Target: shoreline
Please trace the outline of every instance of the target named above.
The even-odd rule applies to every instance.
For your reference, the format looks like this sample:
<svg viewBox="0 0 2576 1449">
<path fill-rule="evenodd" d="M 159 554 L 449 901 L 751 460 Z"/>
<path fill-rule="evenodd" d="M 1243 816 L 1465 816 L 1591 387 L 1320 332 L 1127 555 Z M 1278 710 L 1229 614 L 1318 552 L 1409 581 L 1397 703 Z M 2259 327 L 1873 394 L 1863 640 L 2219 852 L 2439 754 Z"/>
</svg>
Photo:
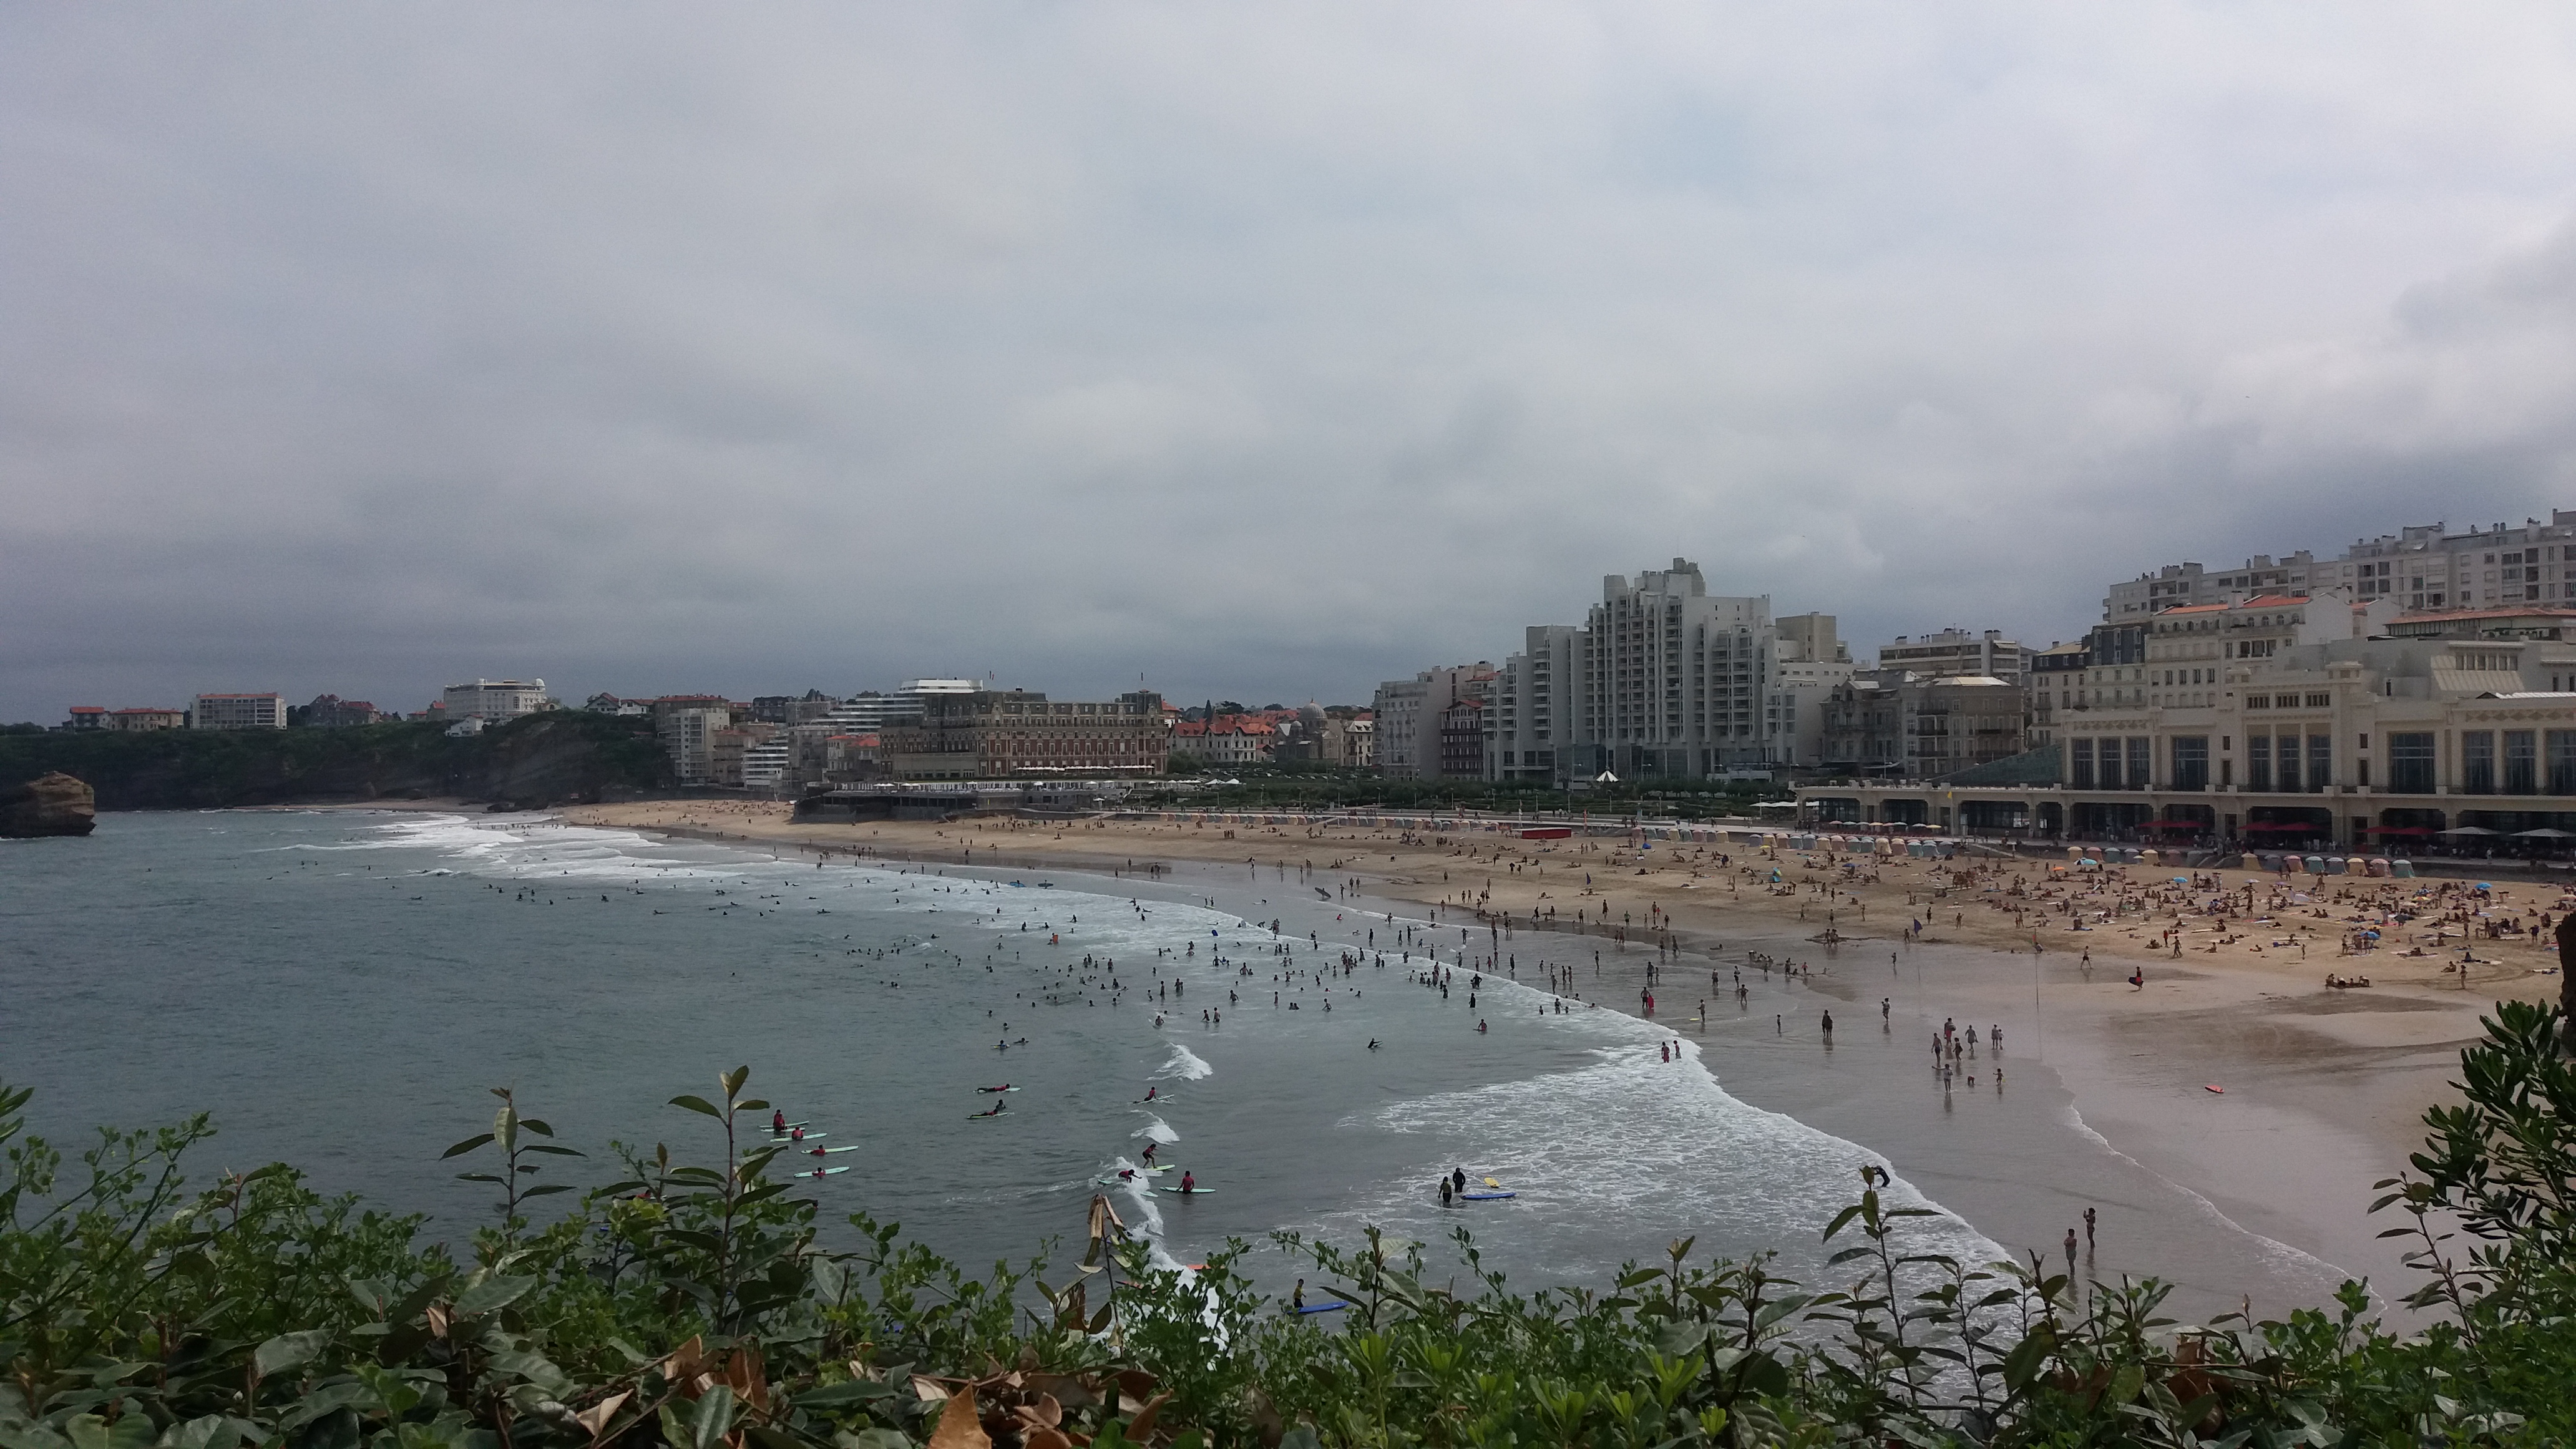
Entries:
<svg viewBox="0 0 2576 1449">
<path fill-rule="evenodd" d="M 2252 1234 L 2370 1281 L 2385 1300 L 2413 1285 L 2365 1212 L 2372 1182 L 2404 1170 L 2427 1108 L 2454 1100 L 2457 1056 L 2501 994 L 2555 995 L 2543 945 L 2478 939 L 2467 991 L 2441 955 L 2339 954 L 2338 888 L 2451 890 L 2462 882 L 2325 877 L 2301 915 L 2202 925 L 2185 909 L 2179 955 L 2128 917 L 2075 929 L 2076 916 L 2041 917 L 2048 862 L 1867 857 L 1858 869 L 1786 849 L 1757 861 L 1738 849 L 1632 851 L 1615 839 L 1532 842 L 1509 837 L 1121 821 L 793 823 L 782 805 L 694 800 L 566 808 L 563 820 L 741 847 L 791 849 L 836 858 L 1013 870 L 1058 869 L 1177 885 L 1243 868 L 1240 884 L 1303 880 L 1327 902 L 1365 910 L 1409 909 L 1444 927 L 1464 926 L 1498 958 L 1599 954 L 1599 976 L 1580 983 L 1584 997 L 1637 1016 L 1648 965 L 1660 961 L 1665 1000 L 1689 1008 L 1695 972 L 1753 949 L 1812 971 L 1798 982 L 1859 1026 L 1875 994 L 1866 963 L 1887 950 L 1916 1007 L 1938 1018 L 2012 1022 L 2013 1061 L 2032 1060 L 2065 1092 L 2065 1124 Z M 1830 1111 L 1712 1051 L 1709 1064 L 1723 1087 L 1752 1106 L 1788 1113 L 1881 1154 L 2000 1243 L 2020 1249 L 2053 1245 L 2061 1206 L 2048 1182 L 1980 1182 L 1861 1103 Z M 2256 872 L 2184 872 L 2214 893 L 2262 899 L 2282 882 Z M 2498 881 L 2497 908 L 2559 908 L 2557 889 Z M 2093 878 L 2150 893 L 2171 874 L 2134 867 Z M 2373 979 L 2364 990 L 2328 990 L 2327 970 Z M 1709 1045 L 1667 1006 L 1654 1019 Z M 1584 910 L 1584 925 L 1546 910 Z"/>
</svg>

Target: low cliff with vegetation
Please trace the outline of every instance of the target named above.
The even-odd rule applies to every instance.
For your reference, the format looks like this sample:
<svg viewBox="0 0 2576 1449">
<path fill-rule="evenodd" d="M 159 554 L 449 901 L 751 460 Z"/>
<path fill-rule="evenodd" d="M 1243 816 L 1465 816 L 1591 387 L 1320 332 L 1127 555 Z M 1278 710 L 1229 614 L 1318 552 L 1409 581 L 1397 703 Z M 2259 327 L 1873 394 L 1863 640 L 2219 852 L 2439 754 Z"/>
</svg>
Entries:
<svg viewBox="0 0 2576 1449">
<path fill-rule="evenodd" d="M 27 1091 L 0 1089 L 0 1449 L 911 1449 L 1123 1449 L 1123 1445 L 1263 1449 L 1676 1449 L 1680 1446 L 2132 1445 L 2204 1449 L 2576 1443 L 2576 1074 L 2555 1050 L 2557 1014 L 2514 1004 L 2462 1058 L 2465 1105 L 2428 1113 L 2428 1144 L 2376 1206 L 2415 1246 L 2431 1329 L 2394 1333 L 2371 1319 L 2362 1287 L 2280 1321 L 2179 1326 L 2160 1317 L 2155 1283 L 2086 1286 L 2031 1268 L 1922 1255 L 1873 1175 L 1821 1232 L 1839 1251 L 1822 1283 L 1792 1283 L 1753 1263 L 1697 1261 L 1688 1240 L 1594 1288 L 1516 1292 L 1460 1230 L 1457 1273 L 1428 1271 L 1420 1244 L 1232 1243 L 1190 1274 L 1158 1264 L 1095 1197 L 1074 1260 L 967 1273 L 861 1214 L 843 1252 L 821 1246 L 816 1203 L 779 1175 L 744 1069 L 723 1074 L 718 1095 L 673 1100 L 704 1157 L 619 1146 L 620 1169 L 542 1226 L 528 1208 L 585 1165 L 503 1090 L 494 1124 L 450 1149 L 496 1197 L 493 1221 L 466 1245 L 425 1244 L 420 1220 L 314 1194 L 284 1165 L 185 1187 L 182 1161 L 208 1124 L 107 1134 L 74 1165 L 20 1129 Z M 1308 1317 L 1259 1292 L 1243 1271 L 1255 1251 L 1286 1253 L 1341 1313 Z"/>
<path fill-rule="evenodd" d="M 581 802 L 668 786 L 666 757 L 653 738 L 649 720 L 574 710 L 532 715 L 475 735 L 450 738 L 438 722 L 407 722 L 338 729 L 0 733 L 0 782 L 26 780 L 57 770 L 92 786 L 101 810 L 175 809 L 450 796 L 526 805 Z"/>
</svg>

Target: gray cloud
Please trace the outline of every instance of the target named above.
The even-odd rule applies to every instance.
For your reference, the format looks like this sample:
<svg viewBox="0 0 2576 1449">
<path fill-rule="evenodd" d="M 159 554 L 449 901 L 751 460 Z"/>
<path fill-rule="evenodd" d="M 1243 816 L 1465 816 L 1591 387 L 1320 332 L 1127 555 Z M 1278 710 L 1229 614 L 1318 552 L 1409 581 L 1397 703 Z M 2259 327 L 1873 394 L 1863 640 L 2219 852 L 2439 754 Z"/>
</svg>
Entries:
<svg viewBox="0 0 2576 1449">
<path fill-rule="evenodd" d="M 13 10 L 0 31 L 0 719 L 262 686 L 416 707 L 451 677 L 538 672 L 569 691 L 849 689 L 922 673 L 977 672 L 1056 691 L 1356 699 L 1380 676 L 1511 649 L 1522 624 L 1576 618 L 1601 575 L 1693 555 L 1718 586 L 1839 612 L 1861 640 L 1954 622 L 2071 638 L 2111 578 L 2168 560 L 2336 545 L 2405 521 L 2494 521 L 2576 503 L 2575 46 L 2559 10 L 2253 7 L 2077 12 L 2058 7 L 996 6 L 771 7 L 718 20 L 674 6 Z"/>
</svg>

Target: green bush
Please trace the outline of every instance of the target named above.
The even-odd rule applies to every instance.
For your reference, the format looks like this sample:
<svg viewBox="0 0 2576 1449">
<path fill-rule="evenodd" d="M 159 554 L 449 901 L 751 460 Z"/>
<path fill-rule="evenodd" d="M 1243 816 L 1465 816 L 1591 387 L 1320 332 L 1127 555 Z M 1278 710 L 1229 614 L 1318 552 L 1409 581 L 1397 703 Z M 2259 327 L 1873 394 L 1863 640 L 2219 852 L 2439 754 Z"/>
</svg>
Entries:
<svg viewBox="0 0 2576 1449">
<path fill-rule="evenodd" d="M 528 1203 L 568 1189 L 543 1171 L 575 1154 L 503 1090 L 493 1126 L 451 1148 L 496 1195 L 494 1221 L 457 1249 L 421 1240 L 421 1221 L 318 1196 L 281 1165 L 185 1189 L 179 1164 L 210 1125 L 104 1134 L 75 1164 L 22 1129 L 27 1089 L 1 1089 L 0 1449 L 551 1449 L 611 1444 L 689 1449 L 868 1449 L 1162 1445 L 1379 1446 L 2035 1445 L 2286 1446 L 2576 1443 L 2575 1074 L 2555 1050 L 2556 1012 L 2507 1003 L 2462 1060 L 2466 1104 L 2427 1113 L 2430 1140 L 2376 1206 L 2403 1219 L 2434 1326 L 2398 1334 L 2370 1318 L 2362 1284 L 2283 1321 L 2182 1327 L 2158 1315 L 2166 1290 L 2154 1281 L 2080 1290 L 2069 1278 L 1910 1251 L 1910 1209 L 1890 1205 L 1874 1168 L 1823 1235 L 1841 1246 L 1820 1285 L 1785 1281 L 1768 1263 L 1694 1262 L 1690 1240 L 1598 1287 L 1515 1292 L 1462 1229 L 1453 1242 L 1472 1290 L 1433 1285 L 1419 1243 L 1231 1242 L 1196 1273 L 1159 1265 L 1101 1197 L 1091 1201 L 1080 1258 L 1058 1271 L 1042 1256 L 976 1277 L 863 1214 L 852 1253 L 818 1247 L 815 1206 L 774 1164 L 741 1068 L 723 1075 L 718 1099 L 675 1098 L 722 1150 L 705 1166 L 618 1144 L 625 1175 L 539 1226 Z M 1290 1254 L 1341 1313 L 1304 1316 L 1259 1291 L 1243 1268 L 1256 1250 Z"/>
</svg>

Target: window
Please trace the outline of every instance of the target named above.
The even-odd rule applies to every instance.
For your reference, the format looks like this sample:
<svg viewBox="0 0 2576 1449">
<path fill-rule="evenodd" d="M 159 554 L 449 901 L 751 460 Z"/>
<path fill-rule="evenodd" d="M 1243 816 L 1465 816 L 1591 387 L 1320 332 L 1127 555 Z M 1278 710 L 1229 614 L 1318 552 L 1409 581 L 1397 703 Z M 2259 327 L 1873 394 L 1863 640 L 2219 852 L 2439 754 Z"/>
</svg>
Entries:
<svg viewBox="0 0 2576 1449">
<path fill-rule="evenodd" d="M 2095 787 L 2095 758 L 2094 741 L 2089 738 L 2079 738 L 2071 741 L 2070 776 L 2072 786 L 2077 789 L 2091 789 Z"/>
<path fill-rule="evenodd" d="M 2279 737 L 2277 760 L 2277 788 L 2284 792 L 2298 792 L 2301 788 L 2301 754 L 2300 735 L 2284 734 Z"/>
<path fill-rule="evenodd" d="M 2330 708 L 2332 704 L 2332 698 L 2330 693 L 2310 693 L 2305 696 L 2306 708 Z"/>
<path fill-rule="evenodd" d="M 2462 788 L 2468 794 L 2494 794 L 2497 789 L 2495 739 L 2494 731 L 2463 731 L 2461 739 Z"/>
<path fill-rule="evenodd" d="M 2555 795 L 2576 795 L 2576 730 L 2550 730 L 2545 732 L 2548 773 L 2548 793 Z"/>
<path fill-rule="evenodd" d="M 2528 730 L 2509 730 L 2503 732 L 2504 792 L 2510 794 L 2529 795 L 2538 793 L 2537 766 L 2537 741 L 2535 732 Z"/>
<path fill-rule="evenodd" d="M 2207 736 L 2176 736 L 2171 739 L 2172 788 L 2177 790 L 2200 791 L 2209 788 L 2209 742 Z"/>
<path fill-rule="evenodd" d="M 2149 787 L 2152 755 L 2152 739 L 2148 737 L 2130 737 L 2127 741 L 2127 789 L 2144 790 Z"/>
<path fill-rule="evenodd" d="M 2330 787 L 2332 779 L 2332 752 L 2331 737 L 2326 735 L 2309 735 L 2307 743 L 2307 766 L 2308 786 L 2309 792 L 2322 793 Z"/>
<path fill-rule="evenodd" d="M 2248 695 L 2244 701 L 2244 708 L 2251 710 L 2270 708 L 2272 703 L 2271 695 Z"/>
<path fill-rule="evenodd" d="M 2264 791 L 2272 788 L 2272 743 L 2270 735 L 2253 735 L 2248 737 L 2247 771 L 2247 784 L 2250 789 Z"/>
</svg>

